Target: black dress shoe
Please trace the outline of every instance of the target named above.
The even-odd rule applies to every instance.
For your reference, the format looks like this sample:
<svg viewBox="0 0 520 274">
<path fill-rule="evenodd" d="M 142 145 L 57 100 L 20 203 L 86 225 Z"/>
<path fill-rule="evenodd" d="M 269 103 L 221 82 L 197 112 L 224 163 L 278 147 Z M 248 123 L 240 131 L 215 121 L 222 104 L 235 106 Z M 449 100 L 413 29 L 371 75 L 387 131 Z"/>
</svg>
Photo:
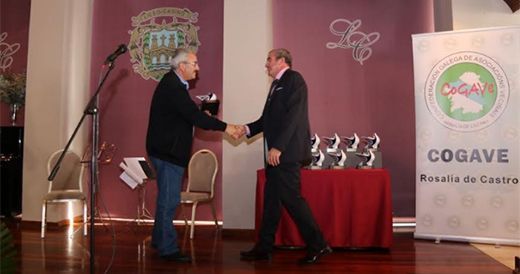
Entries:
<svg viewBox="0 0 520 274">
<path fill-rule="evenodd" d="M 185 255 L 178 251 L 167 255 L 161 255 L 160 257 L 165 260 L 169 261 L 184 262 L 191 262 L 191 258 L 187 255 Z"/>
<path fill-rule="evenodd" d="M 332 249 L 328 246 L 325 246 L 324 248 L 316 252 L 308 252 L 305 257 L 301 258 L 298 262 L 300 264 L 313 264 L 317 262 L 322 256 L 332 253 Z"/>
<path fill-rule="evenodd" d="M 255 247 L 248 251 L 241 251 L 240 254 L 240 259 L 242 260 L 251 261 L 262 260 L 266 260 L 270 259 L 270 253 L 265 251 L 263 251 Z"/>
</svg>

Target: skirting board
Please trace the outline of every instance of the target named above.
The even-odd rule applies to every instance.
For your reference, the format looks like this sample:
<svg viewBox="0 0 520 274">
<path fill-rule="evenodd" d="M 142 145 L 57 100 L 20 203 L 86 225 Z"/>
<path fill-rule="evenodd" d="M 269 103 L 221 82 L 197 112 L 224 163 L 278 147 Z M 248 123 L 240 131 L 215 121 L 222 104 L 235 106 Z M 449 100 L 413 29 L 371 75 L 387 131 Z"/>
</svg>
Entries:
<svg viewBox="0 0 520 274">
<path fill-rule="evenodd" d="M 414 233 L 414 238 L 419 239 L 424 239 L 433 240 L 437 243 L 444 241 L 454 241 L 461 242 L 476 243 L 480 243 L 500 245 L 505 245 L 520 246 L 520 240 L 515 240 L 495 238 L 481 237 L 469 237 L 457 235 L 440 235 L 430 234 Z"/>
</svg>

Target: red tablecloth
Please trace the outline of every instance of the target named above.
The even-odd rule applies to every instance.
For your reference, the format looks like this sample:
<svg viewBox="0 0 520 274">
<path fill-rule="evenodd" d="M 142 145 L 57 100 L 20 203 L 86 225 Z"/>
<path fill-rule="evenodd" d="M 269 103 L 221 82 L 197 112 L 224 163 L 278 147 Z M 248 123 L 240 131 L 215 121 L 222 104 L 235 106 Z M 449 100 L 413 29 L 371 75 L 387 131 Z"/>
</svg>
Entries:
<svg viewBox="0 0 520 274">
<path fill-rule="evenodd" d="M 388 171 L 381 169 L 359 170 L 355 169 L 333 170 L 313 170 L 301 169 L 301 191 L 312 211 L 316 221 L 321 229 L 327 242 L 333 247 L 378 247 L 389 248 L 392 243 L 392 211 L 390 177 Z M 282 246 L 305 246 L 295 224 L 284 209 L 282 213 L 282 217 L 275 238 L 275 245 Z M 257 172 L 255 231 L 258 234 L 262 217 L 265 173 L 262 169 Z"/>
</svg>

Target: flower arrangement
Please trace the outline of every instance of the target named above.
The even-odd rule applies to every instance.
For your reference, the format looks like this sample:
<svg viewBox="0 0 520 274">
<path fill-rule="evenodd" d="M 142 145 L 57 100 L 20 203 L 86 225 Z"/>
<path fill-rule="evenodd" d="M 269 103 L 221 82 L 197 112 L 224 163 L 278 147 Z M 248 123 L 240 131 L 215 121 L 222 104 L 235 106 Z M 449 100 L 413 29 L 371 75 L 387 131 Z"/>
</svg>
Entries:
<svg viewBox="0 0 520 274">
<path fill-rule="evenodd" d="M 5 73 L 0 75 L 0 101 L 10 105 L 17 105 L 21 106 L 25 104 L 26 82 L 26 77 L 25 73 Z"/>
</svg>

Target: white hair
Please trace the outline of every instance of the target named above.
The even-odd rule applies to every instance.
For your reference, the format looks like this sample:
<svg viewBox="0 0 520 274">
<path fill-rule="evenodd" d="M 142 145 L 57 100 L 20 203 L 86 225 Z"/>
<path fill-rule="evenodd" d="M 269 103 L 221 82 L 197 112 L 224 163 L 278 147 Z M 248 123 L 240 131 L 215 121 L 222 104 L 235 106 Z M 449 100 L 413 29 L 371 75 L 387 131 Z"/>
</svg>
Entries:
<svg viewBox="0 0 520 274">
<path fill-rule="evenodd" d="M 171 67 L 175 70 L 179 68 L 179 64 L 183 62 L 187 62 L 188 60 L 188 55 L 194 52 L 184 48 L 179 48 L 175 50 L 170 62 Z"/>
</svg>

